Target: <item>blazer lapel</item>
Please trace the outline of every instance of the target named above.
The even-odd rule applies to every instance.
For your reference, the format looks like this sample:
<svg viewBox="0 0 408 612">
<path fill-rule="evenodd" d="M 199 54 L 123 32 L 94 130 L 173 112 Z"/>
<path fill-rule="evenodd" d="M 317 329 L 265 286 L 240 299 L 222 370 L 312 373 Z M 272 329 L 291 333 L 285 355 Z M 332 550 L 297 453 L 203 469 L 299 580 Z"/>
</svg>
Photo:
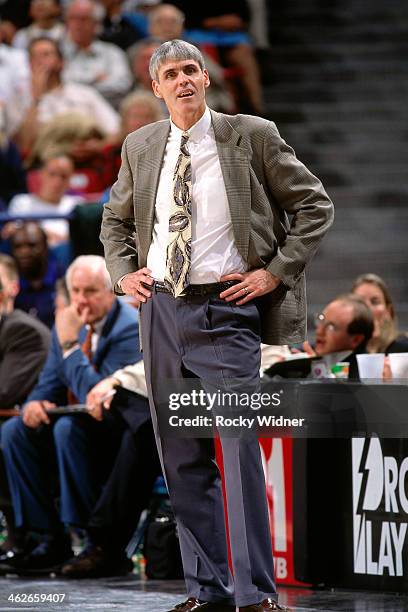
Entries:
<svg viewBox="0 0 408 612">
<path fill-rule="evenodd" d="M 169 121 L 163 121 L 157 124 L 157 128 L 153 134 L 147 139 L 145 148 L 138 152 L 137 157 L 134 161 L 135 166 L 134 171 L 135 180 L 134 185 L 134 196 L 135 218 L 139 244 L 139 249 L 142 256 L 142 261 L 146 260 L 152 237 L 154 220 L 156 195 L 158 187 L 163 158 L 167 142 L 170 125 Z"/>
<path fill-rule="evenodd" d="M 113 305 L 108 314 L 98 339 L 98 341 L 94 355 L 92 361 L 94 366 L 96 370 L 98 370 L 106 351 L 106 346 L 113 327 L 120 313 L 121 305 L 120 307 L 120 302 L 116 299 L 113 304 Z"/>
<path fill-rule="evenodd" d="M 251 192 L 249 166 L 249 150 L 245 145 L 245 139 L 231 126 L 226 117 L 211 110 L 212 121 L 220 163 L 225 185 L 231 215 L 235 244 L 244 261 L 248 261 L 250 229 Z"/>
</svg>

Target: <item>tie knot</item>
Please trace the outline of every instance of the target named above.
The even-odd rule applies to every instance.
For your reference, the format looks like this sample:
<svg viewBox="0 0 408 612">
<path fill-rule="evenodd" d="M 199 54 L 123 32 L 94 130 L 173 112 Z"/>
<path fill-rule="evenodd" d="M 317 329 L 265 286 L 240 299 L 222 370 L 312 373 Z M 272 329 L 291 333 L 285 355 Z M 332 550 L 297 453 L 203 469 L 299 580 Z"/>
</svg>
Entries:
<svg viewBox="0 0 408 612">
<path fill-rule="evenodd" d="M 184 146 L 187 142 L 189 138 L 190 134 L 186 131 L 182 133 L 181 142 L 181 146 Z"/>
</svg>

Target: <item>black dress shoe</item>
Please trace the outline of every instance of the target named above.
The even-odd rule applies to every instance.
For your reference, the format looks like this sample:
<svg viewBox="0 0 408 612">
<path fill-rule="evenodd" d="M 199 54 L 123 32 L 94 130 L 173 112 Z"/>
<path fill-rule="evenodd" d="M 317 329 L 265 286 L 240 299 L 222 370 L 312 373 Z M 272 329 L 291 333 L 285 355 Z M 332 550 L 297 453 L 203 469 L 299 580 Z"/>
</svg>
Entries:
<svg viewBox="0 0 408 612">
<path fill-rule="evenodd" d="M 240 612 L 270 612 L 274 611 L 279 612 L 290 612 L 289 608 L 285 606 L 280 605 L 274 600 L 270 598 L 267 598 L 260 603 L 242 607 L 238 607 Z"/>
<path fill-rule="evenodd" d="M 122 576 L 127 574 L 133 570 L 133 562 L 123 554 L 119 555 L 111 555 L 101 547 L 91 545 L 77 556 L 72 558 L 62 566 L 61 571 L 62 576 L 69 578 L 89 578 L 115 576 Z"/>
<path fill-rule="evenodd" d="M 54 539 L 50 538 L 41 542 L 29 553 L 14 559 L 12 566 L 12 572 L 22 576 L 30 576 L 45 575 L 59 572 L 61 567 L 68 559 L 72 557 L 72 551 L 69 539 Z"/>
<path fill-rule="evenodd" d="M 204 602 L 192 597 L 187 600 L 177 605 L 168 612 L 211 612 L 235 612 L 235 606 L 220 603 Z"/>
<path fill-rule="evenodd" d="M 15 567 L 27 553 L 26 549 L 15 547 L 5 552 L 0 555 L 0 575 L 4 575 L 6 574 L 15 572 Z"/>
</svg>

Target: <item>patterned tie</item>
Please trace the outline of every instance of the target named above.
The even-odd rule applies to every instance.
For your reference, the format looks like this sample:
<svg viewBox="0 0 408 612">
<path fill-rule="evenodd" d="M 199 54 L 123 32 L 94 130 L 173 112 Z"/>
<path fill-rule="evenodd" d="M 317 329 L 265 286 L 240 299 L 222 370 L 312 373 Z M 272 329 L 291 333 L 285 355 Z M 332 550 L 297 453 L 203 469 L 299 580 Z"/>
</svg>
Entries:
<svg viewBox="0 0 408 612">
<path fill-rule="evenodd" d="M 169 235 L 168 239 L 165 284 L 175 297 L 182 296 L 190 282 L 191 244 L 191 233 L 192 189 L 191 160 L 187 145 L 189 136 L 188 132 L 183 132 L 181 140 L 180 152 L 174 172 L 173 181 L 173 200 L 170 207 L 169 224 Z"/>
</svg>

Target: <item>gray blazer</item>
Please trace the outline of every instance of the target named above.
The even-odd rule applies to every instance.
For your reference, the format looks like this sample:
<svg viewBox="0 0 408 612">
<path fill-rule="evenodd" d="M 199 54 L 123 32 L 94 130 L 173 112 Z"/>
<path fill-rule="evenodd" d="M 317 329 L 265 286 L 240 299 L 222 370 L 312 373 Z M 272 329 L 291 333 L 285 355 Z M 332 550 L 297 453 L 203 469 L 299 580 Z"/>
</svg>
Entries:
<svg viewBox="0 0 408 612">
<path fill-rule="evenodd" d="M 313 255 L 333 220 L 333 206 L 321 183 L 296 157 L 293 151 L 280 136 L 274 123 L 261 118 L 245 115 L 230 116 L 211 111 L 213 127 L 230 209 L 235 241 L 238 250 L 251 269 L 264 267 L 283 281 L 277 289 L 259 300 L 262 326 L 262 341 L 271 344 L 285 344 L 303 341 L 306 331 L 306 310 L 304 268 Z M 109 201 L 104 208 L 101 236 L 105 249 L 106 262 L 116 290 L 120 293 L 117 282 L 122 276 L 145 266 L 152 237 L 155 212 L 155 201 L 163 158 L 170 126 L 169 120 L 164 120 L 146 126 L 128 135 L 122 148 L 122 163 L 117 182 L 113 185 Z"/>
</svg>

